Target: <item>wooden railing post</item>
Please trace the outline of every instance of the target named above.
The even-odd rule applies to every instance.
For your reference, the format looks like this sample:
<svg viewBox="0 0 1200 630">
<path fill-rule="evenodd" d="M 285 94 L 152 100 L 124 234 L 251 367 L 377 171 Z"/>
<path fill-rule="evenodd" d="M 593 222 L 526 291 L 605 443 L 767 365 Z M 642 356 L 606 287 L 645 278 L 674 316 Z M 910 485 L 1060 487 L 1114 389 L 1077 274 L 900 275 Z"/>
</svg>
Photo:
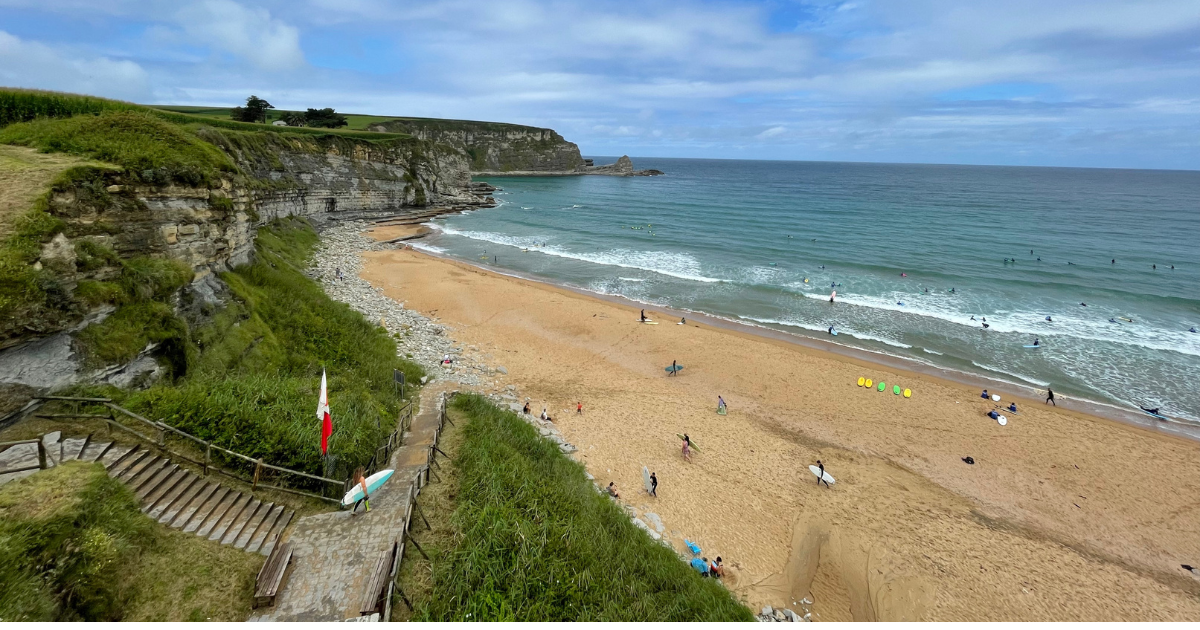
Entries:
<svg viewBox="0 0 1200 630">
<path fill-rule="evenodd" d="M 205 458 L 203 468 L 203 472 L 205 477 L 207 477 L 209 473 L 209 468 L 211 464 L 211 443 L 206 443 Z"/>
<path fill-rule="evenodd" d="M 47 456 L 45 446 L 40 438 L 37 443 L 39 469 L 47 469 Z"/>
<path fill-rule="evenodd" d="M 252 491 L 256 490 L 258 485 L 262 469 L 263 463 L 262 458 L 259 458 L 256 463 L 252 486 Z"/>
</svg>

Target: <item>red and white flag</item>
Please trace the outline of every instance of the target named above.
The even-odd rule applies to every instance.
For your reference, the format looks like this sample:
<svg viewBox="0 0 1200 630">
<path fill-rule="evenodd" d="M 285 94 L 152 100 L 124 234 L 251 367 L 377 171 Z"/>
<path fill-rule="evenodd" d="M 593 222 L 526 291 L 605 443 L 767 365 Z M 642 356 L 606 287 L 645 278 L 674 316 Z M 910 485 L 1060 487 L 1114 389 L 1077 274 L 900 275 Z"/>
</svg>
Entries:
<svg viewBox="0 0 1200 630">
<path fill-rule="evenodd" d="M 321 438 L 321 451 L 322 455 L 327 455 L 328 439 L 332 433 L 332 422 L 327 398 L 326 375 L 323 369 L 321 381 L 319 402 L 316 412 L 317 417 L 322 421 Z"/>
</svg>

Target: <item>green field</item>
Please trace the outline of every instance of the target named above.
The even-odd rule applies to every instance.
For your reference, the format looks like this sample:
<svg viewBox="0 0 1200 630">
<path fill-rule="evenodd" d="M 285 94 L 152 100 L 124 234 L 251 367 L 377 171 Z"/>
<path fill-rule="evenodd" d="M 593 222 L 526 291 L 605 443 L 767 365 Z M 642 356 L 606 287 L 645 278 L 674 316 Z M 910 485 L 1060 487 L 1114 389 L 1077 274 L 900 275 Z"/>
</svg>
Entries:
<svg viewBox="0 0 1200 630">
<path fill-rule="evenodd" d="M 407 551 L 401 587 L 413 600 L 416 611 L 399 615 L 421 621 L 753 621 L 752 615 L 719 581 L 702 577 L 670 549 L 634 525 L 623 509 L 595 488 L 582 467 L 511 412 L 502 410 L 478 395 L 459 395 L 452 400 L 450 413 L 456 424 L 448 427 L 446 446 L 452 449 L 453 466 L 442 466 L 443 484 L 433 484 L 421 495 L 425 510 L 432 513 L 433 531 L 413 524 L 418 539 L 433 561 L 427 562 L 412 550 Z"/>
</svg>

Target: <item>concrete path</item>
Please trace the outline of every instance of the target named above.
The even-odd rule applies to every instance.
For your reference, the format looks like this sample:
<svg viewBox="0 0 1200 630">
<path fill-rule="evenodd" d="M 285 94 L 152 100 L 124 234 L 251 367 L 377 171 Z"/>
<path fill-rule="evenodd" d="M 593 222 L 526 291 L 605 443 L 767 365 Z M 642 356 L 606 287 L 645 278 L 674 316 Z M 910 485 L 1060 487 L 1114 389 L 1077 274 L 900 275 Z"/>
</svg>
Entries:
<svg viewBox="0 0 1200 630">
<path fill-rule="evenodd" d="M 458 388 L 456 383 L 432 383 L 421 390 L 420 411 L 414 418 L 404 444 L 393 453 L 390 467 L 396 471 L 390 481 L 372 496 L 370 513 L 344 511 L 307 516 L 298 520 L 294 529 L 284 541 L 293 543 L 293 557 L 290 569 L 273 607 L 257 609 L 248 621 L 342 621 L 360 616 L 359 605 L 379 556 L 401 537 L 410 489 L 423 466 L 437 429 L 443 390 Z"/>
</svg>

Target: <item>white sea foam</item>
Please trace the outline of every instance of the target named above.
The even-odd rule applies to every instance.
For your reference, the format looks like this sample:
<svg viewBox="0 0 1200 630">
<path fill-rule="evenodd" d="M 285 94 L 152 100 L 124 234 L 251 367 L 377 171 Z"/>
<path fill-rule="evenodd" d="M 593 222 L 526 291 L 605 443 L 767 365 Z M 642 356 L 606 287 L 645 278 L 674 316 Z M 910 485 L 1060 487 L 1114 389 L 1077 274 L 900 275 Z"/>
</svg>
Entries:
<svg viewBox="0 0 1200 630">
<path fill-rule="evenodd" d="M 415 250 L 427 252 L 427 253 L 442 254 L 448 251 L 444 248 L 419 242 L 412 242 L 411 245 Z"/>
<path fill-rule="evenodd" d="M 922 347 L 921 349 L 925 352 L 931 354 L 941 356 L 945 355 L 944 354 L 944 353 L 932 350 L 931 349 Z"/>
<path fill-rule="evenodd" d="M 1030 384 L 1042 387 L 1048 387 L 1050 383 L 1043 381 L 1008 370 L 988 365 L 982 364 L 972 360 L 971 363 L 978 368 L 993 372 L 1007 375 L 1020 380 L 1027 384 Z"/>
<path fill-rule="evenodd" d="M 747 316 L 739 316 L 742 319 L 764 324 L 770 324 L 794 327 L 814 331 L 827 333 L 828 327 L 791 320 L 781 320 L 766 318 L 759 318 Z M 857 339 L 869 340 L 904 349 L 913 348 L 908 344 L 839 326 L 834 326 L 835 330 L 841 335 L 848 335 Z"/>
<path fill-rule="evenodd" d="M 717 283 L 723 280 L 700 275 L 701 265 L 694 256 L 684 253 L 657 251 L 643 251 L 618 248 L 603 252 L 590 252 L 584 253 L 568 251 L 552 244 L 539 248 L 538 243 L 548 242 L 549 237 L 519 237 L 480 231 L 461 230 L 434 224 L 434 228 L 445 234 L 519 248 L 526 248 L 543 254 L 601 265 L 642 270 L 682 279 L 706 283 Z"/>
<path fill-rule="evenodd" d="M 643 282 L 646 280 L 642 278 L 622 277 L 619 276 L 618 279 L 623 281 L 632 282 Z"/>
</svg>

